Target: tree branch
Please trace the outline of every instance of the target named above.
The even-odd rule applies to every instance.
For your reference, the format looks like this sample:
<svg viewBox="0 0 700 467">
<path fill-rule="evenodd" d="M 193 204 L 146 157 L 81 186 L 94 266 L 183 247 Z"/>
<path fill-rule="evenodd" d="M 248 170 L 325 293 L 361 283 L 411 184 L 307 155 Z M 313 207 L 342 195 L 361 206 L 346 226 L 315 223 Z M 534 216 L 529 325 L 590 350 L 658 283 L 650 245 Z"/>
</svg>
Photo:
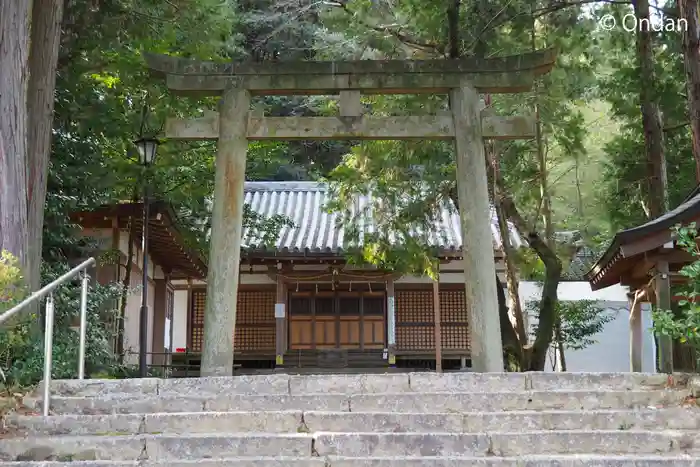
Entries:
<svg viewBox="0 0 700 467">
<path fill-rule="evenodd" d="M 423 42 L 413 38 L 403 33 L 398 29 L 391 28 L 387 26 L 373 26 L 364 21 L 357 19 L 358 22 L 363 26 L 376 32 L 388 34 L 395 38 L 406 45 L 423 50 L 427 50 L 434 51 L 442 55 L 445 55 L 445 45 L 432 42 Z M 355 17 L 355 13 L 347 7 L 346 1 L 342 0 L 340 1 L 331 2 L 329 1 L 325 2 L 326 5 L 339 8 L 349 15 Z"/>
</svg>

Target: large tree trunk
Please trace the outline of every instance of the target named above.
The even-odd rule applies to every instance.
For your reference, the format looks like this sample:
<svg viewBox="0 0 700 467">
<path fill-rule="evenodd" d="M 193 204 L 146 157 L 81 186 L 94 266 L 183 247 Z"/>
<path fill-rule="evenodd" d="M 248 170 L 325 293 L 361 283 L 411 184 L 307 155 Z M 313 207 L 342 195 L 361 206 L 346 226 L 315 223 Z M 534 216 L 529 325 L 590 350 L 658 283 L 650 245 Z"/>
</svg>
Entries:
<svg viewBox="0 0 700 467">
<path fill-rule="evenodd" d="M 519 370 L 523 370 L 522 363 L 524 352 L 511 321 L 504 291 L 504 286 L 496 273 L 497 294 L 501 332 L 501 336 L 504 353 L 504 361 L 507 370 L 510 362 L 516 364 Z"/>
<path fill-rule="evenodd" d="M 517 274 L 517 267 L 515 263 L 515 251 L 510 242 L 510 234 L 507 222 L 507 216 L 500 203 L 496 202 L 496 211 L 502 243 L 502 248 L 505 258 L 506 280 L 509 298 L 512 305 L 512 313 L 516 322 L 516 329 L 521 347 L 524 348 L 528 345 L 528 337 L 523 313 L 519 295 L 519 280 Z"/>
<path fill-rule="evenodd" d="M 119 362 L 123 363 L 125 355 L 124 343 L 125 329 L 125 317 L 127 300 L 131 289 L 131 276 L 134 263 L 133 259 L 134 255 L 135 229 L 135 219 L 129 216 L 128 227 L 128 238 L 127 257 L 125 266 L 126 270 L 122 283 L 122 287 L 120 297 L 120 306 L 117 318 L 116 341 L 116 352 Z M 136 191 L 135 189 L 133 199 L 136 200 Z M 121 264 L 120 259 L 117 264 Z"/>
<path fill-rule="evenodd" d="M 50 158 L 57 62 L 61 33 L 64 0 L 33 0 L 31 39 L 31 46 L 29 58 L 30 75 L 27 100 L 28 123 L 27 158 L 27 188 L 28 258 L 27 279 L 32 290 L 37 290 L 40 286 L 40 271 L 42 251 L 42 239 L 49 159 Z"/>
<path fill-rule="evenodd" d="M 528 243 L 545 265 L 545 277 L 539 309 L 539 319 L 535 339 L 531 349 L 529 364 L 526 369 L 532 371 L 543 371 L 545 366 L 547 353 L 552 341 L 556 318 L 556 306 L 558 299 L 557 292 L 562 270 L 562 263 L 555 253 L 539 235 L 533 230 L 529 230 L 527 224 L 521 216 L 512 200 L 505 195 L 500 201 L 509 218 L 521 232 L 528 232 Z"/>
<path fill-rule="evenodd" d="M 682 33 L 682 47 L 684 55 L 687 89 L 688 109 L 692 140 L 692 150 L 696 165 L 696 179 L 700 184 L 700 24 L 698 4 L 698 0 L 678 0 L 681 18 L 687 22 L 687 28 Z"/>
<path fill-rule="evenodd" d="M 30 25 L 31 1 L 0 1 L 0 250 L 7 250 L 18 258 L 26 276 L 28 262 L 27 187 L 26 159 L 27 123 L 26 100 L 29 71 Z"/>
<path fill-rule="evenodd" d="M 521 233 L 526 234 L 529 246 L 535 251 L 545 267 L 545 277 L 539 309 L 539 321 L 533 345 L 528 349 L 527 362 L 523 370 L 536 371 L 543 371 L 546 363 L 546 358 L 553 336 L 556 318 L 556 305 L 558 300 L 557 291 L 562 271 L 562 263 L 552 248 L 539 235 L 536 230 L 531 228 L 521 216 L 512 198 L 506 193 L 500 172 L 494 170 L 495 197 L 509 219 Z M 493 165 L 495 161 L 489 161 Z"/>
<path fill-rule="evenodd" d="M 653 65 L 652 37 L 649 29 L 651 22 L 649 18 L 649 0 L 638 0 L 633 3 L 637 22 L 640 26 L 637 33 L 637 49 L 640 72 L 640 99 L 647 160 L 647 169 L 649 181 L 648 193 L 651 218 L 656 218 L 668 210 L 666 166 L 663 139 L 662 126 L 659 112 Z"/>
<path fill-rule="evenodd" d="M 515 257 L 516 253 L 511 243 L 510 232 L 506 215 L 499 201 L 498 188 L 492 183 L 493 202 L 496 213 L 505 265 L 507 290 L 511 305 L 510 311 L 515 319 L 515 335 L 518 348 L 518 365 L 522 369 L 526 363 L 523 358 L 525 354 L 524 350 L 528 344 L 528 337 L 523 313 L 519 295 L 519 282 Z M 492 180 L 500 180 L 500 162 L 498 158 L 496 142 L 490 141 L 485 143 L 487 158 L 489 164 Z M 485 97 L 488 106 L 490 103 L 490 95 Z M 512 328 L 510 321 L 507 326 Z"/>
<path fill-rule="evenodd" d="M 447 0 L 447 8 L 446 12 L 448 29 L 447 27 L 448 41 L 447 39 L 448 47 L 448 57 L 452 59 L 456 59 L 460 57 L 460 33 L 459 26 L 460 16 L 459 12 L 461 0 Z"/>
</svg>

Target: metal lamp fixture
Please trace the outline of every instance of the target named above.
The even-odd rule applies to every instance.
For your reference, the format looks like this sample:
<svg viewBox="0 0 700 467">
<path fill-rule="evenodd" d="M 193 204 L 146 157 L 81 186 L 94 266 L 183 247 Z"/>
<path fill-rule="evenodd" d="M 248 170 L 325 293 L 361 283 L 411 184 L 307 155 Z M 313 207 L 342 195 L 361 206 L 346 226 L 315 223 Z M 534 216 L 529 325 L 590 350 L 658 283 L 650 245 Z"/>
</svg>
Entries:
<svg viewBox="0 0 700 467">
<path fill-rule="evenodd" d="M 146 166 L 150 166 L 155 160 L 157 154 L 157 150 L 160 143 L 157 139 L 153 138 L 146 137 L 142 137 L 137 140 L 134 143 L 137 149 L 139 156 L 139 160 L 140 164 Z"/>
<path fill-rule="evenodd" d="M 150 214 L 149 203 L 149 185 L 144 180 L 143 191 L 142 252 L 142 301 L 140 309 L 139 336 L 139 377 L 148 377 L 147 349 L 148 341 L 148 235 Z M 157 139 L 142 137 L 134 142 L 139 154 L 139 161 L 142 166 L 146 168 L 153 164 L 156 158 L 158 147 L 160 143 Z"/>
</svg>

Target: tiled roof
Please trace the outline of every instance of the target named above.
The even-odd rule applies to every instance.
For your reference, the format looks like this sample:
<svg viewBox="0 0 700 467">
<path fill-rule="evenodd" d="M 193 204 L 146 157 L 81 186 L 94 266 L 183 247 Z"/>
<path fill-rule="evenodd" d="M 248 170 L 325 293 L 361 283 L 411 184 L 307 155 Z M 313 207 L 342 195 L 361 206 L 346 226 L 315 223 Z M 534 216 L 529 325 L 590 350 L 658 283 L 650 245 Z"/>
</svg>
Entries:
<svg viewBox="0 0 700 467">
<path fill-rule="evenodd" d="M 287 252 L 336 253 L 342 251 L 347 244 L 343 228 L 339 225 L 340 213 L 329 213 L 325 207 L 330 199 L 329 187 L 325 184 L 316 182 L 245 182 L 245 203 L 249 205 L 253 211 L 263 216 L 284 215 L 293 221 L 294 227 L 285 226 L 280 230 L 275 246 L 277 251 Z M 458 251 L 463 248 L 459 217 L 453 205 L 443 207 L 441 221 L 430 235 L 430 243 L 444 250 Z M 495 247 L 500 247 L 501 239 L 495 214 L 492 210 L 491 229 Z M 251 232 L 244 231 L 243 242 L 249 249 L 254 249 L 259 242 Z M 524 243 L 515 228 L 509 223 L 511 243 L 518 248 Z M 369 198 L 362 196 L 357 199 L 357 206 L 365 206 Z M 369 219 L 365 228 L 369 233 L 376 228 L 373 221 Z"/>
</svg>

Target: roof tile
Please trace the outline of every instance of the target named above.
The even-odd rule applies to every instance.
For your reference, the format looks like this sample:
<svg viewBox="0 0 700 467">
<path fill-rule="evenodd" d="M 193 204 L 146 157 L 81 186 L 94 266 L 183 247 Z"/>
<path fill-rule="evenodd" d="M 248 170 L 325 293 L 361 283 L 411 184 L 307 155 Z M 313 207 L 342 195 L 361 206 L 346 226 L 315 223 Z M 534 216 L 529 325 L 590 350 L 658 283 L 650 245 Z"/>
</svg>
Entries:
<svg viewBox="0 0 700 467">
<path fill-rule="evenodd" d="M 301 251 L 338 253 L 344 249 L 344 229 L 337 224 L 340 216 L 336 213 L 328 213 L 325 207 L 331 198 L 327 184 L 316 182 L 246 182 L 244 202 L 250 205 L 251 209 L 259 214 L 269 217 L 277 214 L 286 216 L 294 222 L 294 227 L 285 226 L 280 230 L 275 246 L 278 251 L 291 252 Z M 461 250 L 463 246 L 460 225 L 460 217 L 451 203 L 443 208 L 436 229 L 430 232 L 431 244 L 439 246 L 446 250 Z M 501 239 L 495 212 L 492 208 L 491 229 L 495 247 L 500 249 Z M 516 247 L 522 246 L 524 242 L 513 225 L 509 223 L 511 242 Z M 258 240 L 252 237 L 252 231 L 243 231 L 244 245 L 255 246 Z M 369 197 L 359 196 L 355 204 L 360 209 L 368 204 Z M 371 233 L 376 227 L 372 219 L 368 219 L 364 230 Z"/>
</svg>

